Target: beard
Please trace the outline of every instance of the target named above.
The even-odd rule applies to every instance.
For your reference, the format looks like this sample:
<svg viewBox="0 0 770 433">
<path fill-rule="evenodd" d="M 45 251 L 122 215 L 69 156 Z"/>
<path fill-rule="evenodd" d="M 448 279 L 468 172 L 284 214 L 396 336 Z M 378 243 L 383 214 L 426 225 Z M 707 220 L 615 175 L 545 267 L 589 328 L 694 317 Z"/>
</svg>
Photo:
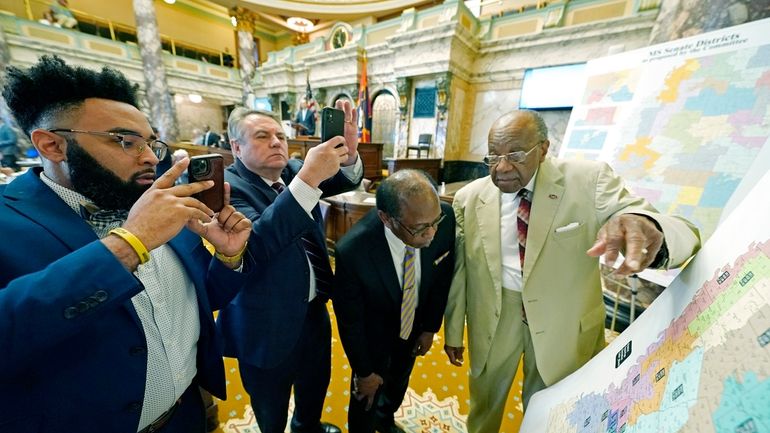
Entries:
<svg viewBox="0 0 770 433">
<path fill-rule="evenodd" d="M 129 210 L 142 194 L 149 189 L 152 185 L 141 185 L 135 182 L 139 175 L 145 174 L 146 170 L 133 174 L 128 181 L 124 181 L 111 171 L 105 168 L 79 145 L 75 139 L 67 138 L 68 144 L 66 154 L 70 173 L 70 180 L 75 191 L 85 196 L 101 209 L 106 210 Z"/>
</svg>

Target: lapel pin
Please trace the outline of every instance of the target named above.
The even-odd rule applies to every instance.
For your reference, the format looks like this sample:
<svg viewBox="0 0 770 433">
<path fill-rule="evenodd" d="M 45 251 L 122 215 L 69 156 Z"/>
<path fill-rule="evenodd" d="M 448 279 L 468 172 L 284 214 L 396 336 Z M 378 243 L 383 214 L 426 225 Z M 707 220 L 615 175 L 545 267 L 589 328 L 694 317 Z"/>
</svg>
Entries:
<svg viewBox="0 0 770 433">
<path fill-rule="evenodd" d="M 558 197 L 557 195 L 553 194 L 549 194 L 549 198 L 552 199 L 557 199 Z"/>
</svg>

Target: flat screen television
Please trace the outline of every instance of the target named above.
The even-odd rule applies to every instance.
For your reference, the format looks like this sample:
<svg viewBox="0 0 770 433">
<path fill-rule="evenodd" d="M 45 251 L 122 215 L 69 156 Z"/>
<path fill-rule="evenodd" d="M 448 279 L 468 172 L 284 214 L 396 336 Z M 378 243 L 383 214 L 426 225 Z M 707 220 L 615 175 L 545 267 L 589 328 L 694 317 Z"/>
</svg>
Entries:
<svg viewBox="0 0 770 433">
<path fill-rule="evenodd" d="M 525 70 L 519 104 L 519 108 L 537 110 L 560 109 L 570 109 L 580 100 L 585 84 L 585 63 L 570 64 L 538 68 L 530 68 Z"/>
</svg>

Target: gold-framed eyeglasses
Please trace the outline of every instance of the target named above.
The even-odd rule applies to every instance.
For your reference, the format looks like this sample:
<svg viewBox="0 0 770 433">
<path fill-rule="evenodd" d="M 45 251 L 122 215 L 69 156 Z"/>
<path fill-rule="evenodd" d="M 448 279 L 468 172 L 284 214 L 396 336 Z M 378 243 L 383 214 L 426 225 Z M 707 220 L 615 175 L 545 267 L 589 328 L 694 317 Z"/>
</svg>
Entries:
<svg viewBox="0 0 770 433">
<path fill-rule="evenodd" d="M 503 155 L 486 155 L 483 161 L 487 166 L 491 167 L 495 166 L 504 159 L 510 164 L 519 164 L 524 162 L 530 153 L 539 147 L 539 145 L 534 147 L 528 151 L 519 151 L 513 152 Z"/>
<path fill-rule="evenodd" d="M 148 146 L 158 159 L 162 159 L 166 156 L 168 149 L 168 145 L 164 142 L 158 139 L 151 138 L 147 139 L 137 134 L 129 133 L 106 132 L 59 128 L 47 130 L 53 133 L 61 133 L 59 132 L 86 134 L 90 135 L 110 137 L 120 144 L 125 153 L 132 156 L 138 156 L 142 154 Z"/>
<path fill-rule="evenodd" d="M 399 219 L 395 218 L 394 219 L 398 224 L 412 236 L 415 237 L 419 237 L 425 234 L 430 228 L 437 229 L 438 225 L 443 221 L 446 216 L 443 212 L 437 219 L 430 223 L 421 225 L 419 228 L 411 229 L 402 223 Z"/>
</svg>

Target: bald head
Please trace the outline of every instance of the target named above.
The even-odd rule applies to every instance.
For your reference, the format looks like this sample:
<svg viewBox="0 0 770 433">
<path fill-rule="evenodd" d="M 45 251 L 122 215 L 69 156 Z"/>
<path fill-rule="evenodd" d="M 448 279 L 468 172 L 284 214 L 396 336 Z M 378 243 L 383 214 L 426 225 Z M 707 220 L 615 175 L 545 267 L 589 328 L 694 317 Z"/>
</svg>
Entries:
<svg viewBox="0 0 770 433">
<path fill-rule="evenodd" d="M 548 134 L 547 127 L 543 119 L 537 112 L 529 110 L 515 110 L 504 115 L 495 121 L 491 128 L 488 136 L 488 140 L 490 144 L 518 138 L 533 139 L 530 141 L 544 141 L 548 139 Z"/>
<path fill-rule="evenodd" d="M 435 235 L 438 222 L 441 218 L 441 209 L 437 192 L 432 180 L 427 174 L 418 170 L 399 170 L 385 179 L 377 189 L 376 197 L 378 214 L 383 224 L 391 230 L 403 242 L 416 248 L 428 247 Z"/>
<path fill-rule="evenodd" d="M 527 185 L 534 175 L 540 163 L 544 161 L 549 147 L 549 142 L 547 138 L 547 128 L 541 116 L 536 112 L 528 110 L 518 110 L 506 114 L 496 120 L 492 126 L 488 135 L 488 141 L 489 155 L 501 157 L 499 162 L 490 166 L 490 173 L 492 180 L 503 193 L 515 193 Z"/>
</svg>

